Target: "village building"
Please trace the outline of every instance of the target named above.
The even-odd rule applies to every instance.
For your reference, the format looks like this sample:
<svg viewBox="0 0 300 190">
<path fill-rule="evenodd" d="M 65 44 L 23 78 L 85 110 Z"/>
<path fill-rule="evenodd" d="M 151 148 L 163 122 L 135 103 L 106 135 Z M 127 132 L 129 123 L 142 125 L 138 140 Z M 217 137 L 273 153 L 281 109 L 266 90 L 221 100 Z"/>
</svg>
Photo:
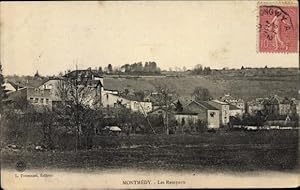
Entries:
<svg viewBox="0 0 300 190">
<path fill-rule="evenodd" d="M 167 109 L 164 107 L 159 107 L 161 108 L 157 108 L 150 112 L 149 111 L 149 115 L 155 115 L 160 117 L 163 121 L 164 125 L 168 125 L 166 124 L 168 123 L 169 130 L 175 133 L 182 133 L 188 131 L 190 131 L 190 133 L 193 125 L 194 127 L 196 123 L 197 125 L 199 120 L 198 113 L 193 113 L 193 112 L 186 109 L 180 112 L 177 112 L 172 109 Z M 174 122 L 171 122 L 175 120 L 175 124 Z M 170 123 L 174 123 L 172 124 L 170 126 Z M 167 120 L 168 117 L 168 122 Z"/>
<path fill-rule="evenodd" d="M 26 82 L 27 84 L 25 88 L 27 90 L 24 93 L 28 102 L 36 108 L 42 107 L 46 107 L 52 109 L 53 105 L 57 106 L 64 101 L 74 101 L 76 93 L 73 90 L 73 94 L 65 93 L 69 88 L 78 88 L 78 98 L 81 103 L 90 106 L 88 107 L 93 107 L 98 105 L 102 105 L 106 108 L 113 108 L 122 105 L 134 112 L 140 112 L 146 114 L 152 110 L 152 103 L 150 102 L 138 100 L 135 96 L 127 96 L 118 93 L 118 91 L 109 90 L 105 90 L 103 83 L 103 78 L 89 68 L 90 69 L 84 70 L 77 70 L 69 72 L 61 77 L 40 78 L 36 78 L 36 80 Z M 12 91 L 16 91 L 13 85 L 7 86 Z"/>
<path fill-rule="evenodd" d="M 284 98 L 274 95 L 274 96 L 266 98 L 265 98 L 263 103 L 264 105 L 264 112 L 269 115 L 276 116 L 278 115 L 283 116 L 289 115 L 295 113 L 295 107 L 293 99 L 290 99 L 286 97 Z"/>
<path fill-rule="evenodd" d="M 35 77 L 29 80 L 26 80 L 22 88 L 22 96 L 32 105 L 36 108 L 43 108 L 41 107 L 52 109 L 53 105 L 57 105 L 64 101 L 71 101 L 73 97 L 68 93 L 66 93 L 67 89 L 77 86 L 77 89 L 80 89 L 81 93 L 78 98 L 82 99 L 81 103 L 91 106 L 95 106 L 97 103 L 101 104 L 101 91 L 103 88 L 103 78 L 98 75 L 93 73 L 90 69 L 86 70 L 82 70 L 69 72 L 69 73 L 62 77 L 51 77 L 47 78 L 39 77 Z"/>
<path fill-rule="evenodd" d="M 275 116 L 279 115 L 279 106 L 280 102 L 284 99 L 276 95 L 269 97 L 264 99 L 263 103 L 264 107 L 264 113 L 266 113 L 266 114 L 271 116 Z"/>
<path fill-rule="evenodd" d="M 181 125 L 193 123 L 191 124 L 197 124 L 198 120 L 199 120 L 198 113 L 192 112 L 188 110 L 183 110 L 185 111 L 179 112 L 174 113 L 174 116 L 177 122 Z"/>
<path fill-rule="evenodd" d="M 164 98 L 162 97 L 163 95 L 158 92 L 150 92 L 150 93 L 146 95 L 143 99 L 143 101 L 147 102 L 151 102 L 152 104 L 153 110 L 163 107 L 166 107 L 166 102 L 163 101 Z M 171 93 L 167 95 L 169 100 L 172 100 L 174 98 L 174 94 L 171 94 Z M 174 102 L 170 102 L 167 104 L 169 104 L 168 106 L 174 107 Z"/>
<path fill-rule="evenodd" d="M 21 87 L 14 83 L 10 81 L 6 81 L 8 80 L 5 81 L 3 87 L 4 85 L 4 91 L 8 94 L 16 91 L 22 88 L 23 87 Z"/>
<path fill-rule="evenodd" d="M 292 107 L 290 103 L 280 103 L 279 106 L 279 115 L 289 115 L 287 114 L 291 113 L 291 109 Z"/>
<path fill-rule="evenodd" d="M 279 115 L 286 115 L 295 114 L 296 112 L 296 103 L 297 105 L 296 99 L 292 99 L 284 98 L 284 99 L 280 101 L 279 106 Z"/>
<path fill-rule="evenodd" d="M 32 105 L 37 106 L 46 106 L 51 109 L 53 108 L 53 105 L 57 105 L 64 101 L 72 101 L 75 97 L 75 93 L 73 96 L 67 92 L 69 88 L 75 87 L 75 84 L 71 83 L 75 81 L 69 81 L 69 79 L 63 77 L 61 78 L 51 78 L 47 79 L 40 84 L 36 87 L 27 87 L 27 99 Z M 86 83 L 82 83 L 82 81 L 77 81 L 77 89 L 81 88 L 80 93 L 77 98 L 80 99 L 80 102 L 86 105 L 93 106 L 98 102 L 101 103 L 101 89 L 102 85 L 100 81 L 93 81 Z"/>
<path fill-rule="evenodd" d="M 148 112 L 152 111 L 152 104 L 151 102 L 143 101 L 140 100 L 134 96 L 132 96 L 121 94 L 120 95 L 118 91 L 107 90 L 103 90 L 102 95 L 102 105 L 107 108 L 115 108 L 121 105 L 129 109 L 134 112 L 138 112 L 142 113 L 146 115 Z"/>
<path fill-rule="evenodd" d="M 225 94 L 224 96 L 220 97 L 220 100 L 227 103 L 232 105 L 240 109 L 242 112 L 243 114 L 245 111 L 245 104 L 244 100 L 243 100 L 239 98 L 235 98 L 233 97 L 229 94 Z"/>
<path fill-rule="evenodd" d="M 63 79 L 57 78 L 51 78 L 44 80 L 44 81 L 35 87 L 27 87 L 27 99 L 32 105 L 40 107 L 42 106 L 46 106 L 51 109 L 52 109 L 53 103 L 59 101 L 61 101 L 61 97 L 59 97 L 58 91 L 59 85 L 62 81 L 63 83 Z"/>
<path fill-rule="evenodd" d="M 217 100 L 210 100 L 212 101 L 207 101 L 207 103 L 216 108 L 219 110 L 219 114 L 220 124 L 223 125 L 227 125 L 229 122 L 229 104 L 225 102 Z"/>
<path fill-rule="evenodd" d="M 163 107 L 159 107 L 159 108 L 154 109 L 147 114 L 150 115 L 161 116 L 162 118 L 166 118 L 167 114 L 170 115 L 174 115 L 174 111 L 172 110 L 167 110 L 167 109 Z"/>
<path fill-rule="evenodd" d="M 91 93 L 91 97 L 99 96 L 101 103 L 101 105 L 105 108 L 116 108 L 121 105 L 129 109 L 134 112 L 140 112 L 144 114 L 146 114 L 151 111 L 152 111 L 152 103 L 147 101 L 144 101 L 140 100 L 134 96 L 132 96 L 121 94 L 118 91 L 114 90 L 109 90 L 104 88 L 104 82 L 103 77 L 99 76 L 99 75 L 96 70 L 95 72 L 89 68 L 90 69 L 84 70 L 78 70 L 70 72 L 64 76 L 70 79 L 76 79 L 79 85 L 83 84 L 87 86 L 88 88 L 92 88 L 96 89 Z"/>
<path fill-rule="evenodd" d="M 164 107 L 163 103 L 161 102 L 161 98 L 159 93 L 157 92 L 151 92 L 145 96 L 143 100 L 143 101 L 148 102 L 152 102 L 152 106 L 153 110 L 160 109 L 158 108 Z"/>
<path fill-rule="evenodd" d="M 171 105 L 175 107 L 178 101 L 182 104 L 183 107 L 185 107 L 193 101 L 193 98 L 190 96 L 179 96 L 178 98 L 173 101 Z"/>
<path fill-rule="evenodd" d="M 209 104 L 208 102 L 204 101 L 199 102 L 193 101 L 192 102 L 188 104 L 185 108 L 191 112 L 191 116 L 193 117 L 194 113 L 197 113 L 197 119 L 202 121 L 206 122 L 208 128 L 219 128 L 220 126 L 220 113 L 219 109 Z"/>
<path fill-rule="evenodd" d="M 14 105 L 16 109 L 16 107 L 19 107 L 20 108 L 26 105 L 27 101 L 27 89 L 25 88 L 21 88 L 15 91 L 11 91 L 10 93 L 7 93 L 7 97 L 4 101 L 5 105 L 6 104 Z"/>
<path fill-rule="evenodd" d="M 8 98 L 7 100 L 15 103 L 16 104 L 20 104 L 21 102 L 20 101 L 26 102 L 27 101 L 28 102 L 36 108 L 41 108 L 39 107 L 47 105 L 49 104 L 50 94 L 50 90 L 45 90 L 37 88 L 45 81 L 45 79 L 37 78 L 34 83 L 29 83 L 28 79 L 24 85 L 10 82 L 7 83 L 11 84 L 11 86 L 7 86 L 8 89 L 12 89 L 8 93 Z M 30 82 L 33 81 L 32 79 Z"/>
<path fill-rule="evenodd" d="M 17 91 L 17 88 L 8 81 L 6 81 L 3 86 L 4 86 L 4 89 L 7 94 L 13 92 Z"/>
<path fill-rule="evenodd" d="M 229 107 L 229 116 L 234 117 L 241 117 L 243 114 L 244 113 L 242 109 L 234 105 L 230 104 Z"/>
<path fill-rule="evenodd" d="M 29 87 L 28 89 L 27 87 L 27 93 L 26 98 L 27 96 L 27 101 L 33 105 L 33 106 L 38 107 L 46 106 L 50 108 L 52 107 L 51 94 L 51 90 L 49 89 L 41 90 L 43 89 Z"/>
<path fill-rule="evenodd" d="M 255 98 L 257 99 L 247 102 L 246 111 L 247 113 L 251 115 L 255 115 L 258 111 L 263 111 L 264 109 L 264 103 L 263 105 L 264 99 L 262 98 Z"/>
</svg>

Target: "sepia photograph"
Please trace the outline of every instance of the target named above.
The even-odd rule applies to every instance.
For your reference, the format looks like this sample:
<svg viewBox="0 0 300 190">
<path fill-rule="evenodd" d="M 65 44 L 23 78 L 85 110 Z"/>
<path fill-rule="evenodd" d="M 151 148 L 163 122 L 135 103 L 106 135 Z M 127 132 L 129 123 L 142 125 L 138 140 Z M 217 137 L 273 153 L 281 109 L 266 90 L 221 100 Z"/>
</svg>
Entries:
<svg viewBox="0 0 300 190">
<path fill-rule="evenodd" d="M 157 189 L 216 188 L 287 188 L 299 186 L 300 74 L 299 63 L 299 6 L 297 1 L 290 0 L 256 1 L 213 0 L 209 1 L 168 1 L 98 1 L 0 2 L 0 105 L 1 189 Z"/>
</svg>

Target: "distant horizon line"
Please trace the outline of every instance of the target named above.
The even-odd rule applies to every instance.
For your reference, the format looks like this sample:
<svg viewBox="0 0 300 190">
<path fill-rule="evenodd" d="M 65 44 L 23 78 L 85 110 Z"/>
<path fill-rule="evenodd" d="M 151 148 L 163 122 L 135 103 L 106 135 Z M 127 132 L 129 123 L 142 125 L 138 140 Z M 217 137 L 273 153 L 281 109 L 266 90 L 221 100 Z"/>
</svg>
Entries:
<svg viewBox="0 0 300 190">
<path fill-rule="evenodd" d="M 34 76 L 36 72 L 43 76 L 56 76 L 60 73 L 64 74 L 64 72 L 69 71 L 75 71 L 76 69 L 76 65 L 74 70 L 70 69 L 69 69 L 62 71 L 60 71 L 56 74 L 41 74 L 39 71 L 39 70 L 34 71 L 33 74 L 20 74 L 22 75 L 16 74 L 4 74 L 4 71 L 3 74 L 5 77 L 10 76 L 16 76 L 14 75 L 21 76 Z M 236 67 L 229 68 L 231 67 L 215 68 L 211 68 L 211 70 L 215 70 L 216 71 L 220 70 L 221 71 L 225 69 L 226 70 L 242 70 L 241 68 L 242 66 L 238 68 Z M 161 69 L 161 72 L 185 72 L 193 70 L 195 68 L 187 68 L 185 71 L 181 70 L 173 70 L 171 71 L 167 69 Z M 296 69 L 300 70 L 300 67 L 280 67 L 282 66 L 276 67 L 270 67 L 266 65 L 267 67 L 267 69 Z M 244 69 L 264 69 L 265 67 L 266 66 L 258 67 L 248 67 L 244 66 Z M 98 70 L 100 66 L 96 69 L 96 67 L 92 68 L 93 67 L 86 67 L 85 69 L 79 68 L 77 69 L 79 70 L 83 70 L 92 69 L 90 70 Z M 184 66 L 180 67 L 177 67 L 181 69 L 184 67 Z M 203 68 L 207 67 L 211 67 L 209 66 L 203 66 Z M 104 70 L 103 73 L 106 73 Z M 126 73 L 124 72 L 123 72 L 121 73 Z M 119 74 L 117 73 L 116 73 L 114 74 Z M 173 68 L 175 68 L 174 66 Z M 103 70 L 103 67 L 102 68 Z"/>
</svg>

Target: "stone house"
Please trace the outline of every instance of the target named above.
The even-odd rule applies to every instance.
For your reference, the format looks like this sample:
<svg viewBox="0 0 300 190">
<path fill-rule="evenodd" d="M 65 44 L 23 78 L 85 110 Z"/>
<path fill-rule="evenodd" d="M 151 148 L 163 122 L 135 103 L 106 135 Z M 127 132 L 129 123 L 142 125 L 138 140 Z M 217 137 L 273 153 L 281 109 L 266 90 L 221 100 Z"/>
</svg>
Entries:
<svg viewBox="0 0 300 190">
<path fill-rule="evenodd" d="M 207 103 L 216 108 L 219 110 L 219 114 L 220 124 L 223 125 L 227 125 L 229 122 L 229 104 L 225 102 L 217 100 L 210 100 L 212 101 L 207 101 Z"/>
<path fill-rule="evenodd" d="M 220 113 L 219 109 L 209 104 L 208 102 L 204 101 L 199 102 L 193 101 L 184 108 L 190 111 L 192 113 L 197 113 L 197 119 L 203 121 L 207 123 L 207 127 L 210 128 L 219 128 L 220 126 Z"/>
<path fill-rule="evenodd" d="M 117 91 L 103 90 L 102 93 L 102 105 L 107 108 L 115 108 L 121 105 L 124 106 L 134 112 L 140 112 L 146 115 L 148 112 L 152 111 L 152 103 L 150 102 L 138 100 L 136 97 L 132 96 L 126 96 L 118 93 Z"/>
</svg>

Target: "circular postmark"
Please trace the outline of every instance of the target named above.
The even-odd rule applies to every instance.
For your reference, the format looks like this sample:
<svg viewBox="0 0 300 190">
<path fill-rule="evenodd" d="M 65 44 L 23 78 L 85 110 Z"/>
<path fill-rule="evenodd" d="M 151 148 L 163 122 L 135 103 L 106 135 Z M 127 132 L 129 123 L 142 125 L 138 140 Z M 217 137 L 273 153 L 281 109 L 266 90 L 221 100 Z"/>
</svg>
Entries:
<svg viewBox="0 0 300 190">
<path fill-rule="evenodd" d="M 20 172 L 24 172 L 26 169 L 26 163 L 23 161 L 18 161 L 15 166 L 15 169 Z"/>
</svg>

